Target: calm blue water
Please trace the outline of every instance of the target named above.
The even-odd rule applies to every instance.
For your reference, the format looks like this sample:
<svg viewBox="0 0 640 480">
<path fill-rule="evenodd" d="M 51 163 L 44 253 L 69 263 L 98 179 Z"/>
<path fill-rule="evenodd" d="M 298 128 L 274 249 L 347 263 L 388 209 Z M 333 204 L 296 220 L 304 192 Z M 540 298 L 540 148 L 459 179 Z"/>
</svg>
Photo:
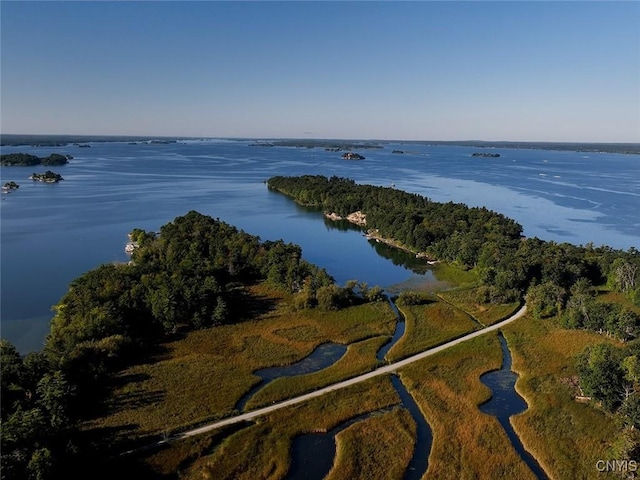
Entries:
<svg viewBox="0 0 640 480">
<path fill-rule="evenodd" d="M 341 283 L 354 278 L 385 287 L 416 279 L 417 273 L 380 255 L 356 230 L 338 230 L 326 224 L 319 213 L 309 213 L 281 195 L 268 191 L 263 181 L 274 175 L 324 174 L 349 177 L 363 183 L 391 185 L 441 201 L 453 201 L 486 206 L 516 219 L 524 226 L 525 234 L 550 240 L 611 245 L 618 248 L 640 247 L 640 156 L 509 149 L 496 149 L 501 158 L 474 158 L 469 155 L 478 149 L 463 147 L 390 144 L 381 150 L 361 151 L 367 158 L 363 161 L 343 161 L 338 153 L 319 149 L 250 147 L 248 141 L 209 141 L 159 145 L 115 143 L 92 143 L 92 148 L 66 147 L 3 147 L 2 153 L 23 152 L 44 156 L 54 152 L 75 156 L 69 165 L 52 168 L 66 179 L 58 184 L 48 185 L 25 180 L 34 171 L 45 171 L 47 167 L 0 167 L 1 182 L 15 180 L 22 187 L 0 200 L 1 227 L 0 238 L 1 269 L 0 274 L 2 337 L 14 342 L 21 352 L 40 349 L 52 315 L 50 308 L 63 295 L 72 279 L 101 263 L 127 260 L 123 250 L 127 232 L 136 227 L 152 230 L 193 209 L 235 225 L 266 240 L 282 239 L 302 245 L 305 258 L 326 268 Z M 391 154 L 393 148 L 411 152 L 404 155 Z"/>
</svg>

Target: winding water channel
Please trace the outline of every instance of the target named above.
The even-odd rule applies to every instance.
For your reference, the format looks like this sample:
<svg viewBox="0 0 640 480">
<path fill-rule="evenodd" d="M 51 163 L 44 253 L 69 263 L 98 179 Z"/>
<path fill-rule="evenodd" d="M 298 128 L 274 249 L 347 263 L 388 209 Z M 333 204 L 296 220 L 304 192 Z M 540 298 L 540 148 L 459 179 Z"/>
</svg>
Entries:
<svg viewBox="0 0 640 480">
<path fill-rule="evenodd" d="M 392 309 L 395 313 L 397 318 L 395 329 L 393 335 L 390 340 L 381 347 L 377 352 L 376 357 L 378 361 L 385 361 L 385 356 L 389 351 L 398 341 L 405 333 L 405 320 L 403 316 L 391 298 L 387 295 L 387 299 Z"/>
<path fill-rule="evenodd" d="M 327 475 L 333 465 L 336 452 L 335 438 L 338 433 L 357 422 L 365 420 L 375 414 L 390 410 L 386 409 L 381 411 L 372 412 L 354 417 L 338 425 L 325 433 L 316 433 L 301 435 L 295 438 L 292 443 L 292 463 L 287 478 L 295 480 L 300 479 L 322 479 Z M 416 439 L 413 455 L 405 472 L 404 480 L 416 480 L 422 478 L 428 467 L 428 459 L 432 443 L 432 432 L 417 404 L 406 389 L 397 375 L 391 377 L 392 384 L 401 400 L 401 405 L 409 411 L 417 426 Z M 377 351 L 376 357 L 379 361 L 383 361 L 386 354 L 405 333 L 405 320 L 390 297 L 388 297 L 389 304 L 395 313 L 397 318 L 395 330 L 391 339 Z"/>
<path fill-rule="evenodd" d="M 338 425 L 332 429 L 324 433 L 313 433 L 301 435 L 295 438 L 292 444 L 291 451 L 292 460 L 290 468 L 286 478 L 292 480 L 322 480 L 329 472 L 333 465 L 336 452 L 336 446 L 335 439 L 336 435 L 350 426 L 360 421 L 366 420 L 374 415 L 385 413 L 391 411 L 393 407 L 391 407 L 356 416 Z"/>
<path fill-rule="evenodd" d="M 515 384 L 518 378 L 517 374 L 511 370 L 512 359 L 505 337 L 500 333 L 499 338 L 503 355 L 503 361 L 500 370 L 489 372 L 482 375 L 480 379 L 492 392 L 492 398 L 480 407 L 482 412 L 495 416 L 505 431 L 515 450 L 539 480 L 547 479 L 545 472 L 530 453 L 525 449 L 509 421 L 510 417 L 524 411 L 529 407 L 515 389 Z"/>
<path fill-rule="evenodd" d="M 411 414 L 417 426 L 416 435 L 416 441 L 413 454 L 404 475 L 404 480 L 418 480 L 422 478 L 428 467 L 428 459 L 431 449 L 433 436 L 431 430 L 418 405 L 406 389 L 397 375 L 392 375 L 392 383 L 401 400 L 403 407 L 407 409 Z"/>
<path fill-rule="evenodd" d="M 336 452 L 335 438 L 338 433 L 357 422 L 365 420 L 373 415 L 392 410 L 388 408 L 382 410 L 359 415 L 348 420 L 323 433 L 314 433 L 297 436 L 291 444 L 292 462 L 287 478 L 292 479 L 322 479 L 327 475 L 333 465 Z M 317 347 L 310 355 L 291 365 L 280 367 L 272 367 L 258 370 L 253 373 L 262 380 L 254 386 L 236 403 L 237 411 L 243 411 L 248 401 L 271 381 L 281 377 L 302 375 L 316 372 L 329 367 L 338 361 L 347 352 L 347 346 L 334 343 L 326 343 Z M 409 411 L 417 426 L 416 441 L 413 454 L 404 476 L 405 480 L 419 479 L 426 473 L 432 442 L 432 432 L 417 404 L 406 389 L 397 375 L 392 375 L 391 382 L 401 400 L 401 405 Z M 386 353 L 401 339 L 405 332 L 405 320 L 391 298 L 387 297 L 390 306 L 396 315 L 396 326 L 392 338 L 378 350 L 375 358 L 384 363 Z"/>
<path fill-rule="evenodd" d="M 324 369 L 336 363 L 347 352 L 347 346 L 329 342 L 320 345 L 308 356 L 293 364 L 287 366 L 277 367 L 271 367 L 258 370 L 252 373 L 262 379 L 262 380 L 248 391 L 236 404 L 236 410 L 243 411 L 248 400 L 271 381 L 283 377 L 296 376 L 313 373 Z"/>
</svg>

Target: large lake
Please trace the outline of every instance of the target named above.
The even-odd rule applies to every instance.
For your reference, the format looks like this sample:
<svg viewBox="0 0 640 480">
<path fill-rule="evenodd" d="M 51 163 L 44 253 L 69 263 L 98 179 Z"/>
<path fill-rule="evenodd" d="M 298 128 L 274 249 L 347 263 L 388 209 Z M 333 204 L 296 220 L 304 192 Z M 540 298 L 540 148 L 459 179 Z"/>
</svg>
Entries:
<svg viewBox="0 0 640 480">
<path fill-rule="evenodd" d="M 430 273 L 417 273 L 398 258 L 388 259 L 355 229 L 338 229 L 323 220 L 321 213 L 306 211 L 281 195 L 268 191 L 263 181 L 274 175 L 322 174 L 348 177 L 362 183 L 390 186 L 428 196 L 435 201 L 451 201 L 489 207 L 521 222 L 525 235 L 561 242 L 605 244 L 619 249 L 640 248 L 640 155 L 631 155 L 499 148 L 487 151 L 501 153 L 499 158 L 471 157 L 478 148 L 387 143 L 383 149 L 358 151 L 367 158 L 362 161 L 343 161 L 338 153 L 319 148 L 255 147 L 248 141 L 210 140 L 163 144 L 91 143 L 91 149 L 71 145 L 64 147 L 3 147 L 2 153 L 22 152 L 45 156 L 51 153 L 70 154 L 75 158 L 66 166 L 52 168 L 66 179 L 58 184 L 43 184 L 26 180 L 33 171 L 42 172 L 46 167 L 1 167 L 2 183 L 13 180 L 21 185 L 18 190 L 1 198 L 1 334 L 24 353 L 41 348 L 52 315 L 50 308 L 64 294 L 71 279 L 102 263 L 128 260 L 123 250 L 129 231 L 136 227 L 153 230 L 192 209 L 219 218 L 265 240 L 281 239 L 302 245 L 304 258 L 326 268 L 340 284 L 352 278 L 387 287 L 429 278 Z"/>
</svg>

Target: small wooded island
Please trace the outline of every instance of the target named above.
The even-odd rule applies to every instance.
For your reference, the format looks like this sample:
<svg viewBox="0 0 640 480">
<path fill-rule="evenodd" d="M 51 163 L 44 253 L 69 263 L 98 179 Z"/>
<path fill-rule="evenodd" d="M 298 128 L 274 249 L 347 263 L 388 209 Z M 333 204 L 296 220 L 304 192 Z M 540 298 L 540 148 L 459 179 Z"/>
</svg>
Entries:
<svg viewBox="0 0 640 480">
<path fill-rule="evenodd" d="M 496 153 L 478 152 L 476 152 L 471 155 L 473 157 L 481 157 L 492 158 L 496 158 L 500 157 L 500 154 Z"/>
<path fill-rule="evenodd" d="M 10 154 L 2 154 L 0 157 L 0 164 L 3 166 L 32 166 L 36 165 L 55 166 L 59 166 L 67 164 L 69 160 L 73 158 L 71 155 L 63 155 L 54 153 L 46 157 L 39 157 L 34 155 L 22 153 L 12 153 Z"/>
<path fill-rule="evenodd" d="M 6 182 L 2 187 L 2 191 L 5 192 L 9 192 L 15 190 L 19 188 L 19 184 L 18 184 L 14 181 L 9 181 L 11 182 Z"/>
<path fill-rule="evenodd" d="M 342 159 L 351 160 L 361 160 L 365 159 L 365 157 L 359 154 L 351 152 L 345 152 L 341 157 Z"/>
<path fill-rule="evenodd" d="M 59 174 L 49 170 L 45 172 L 40 174 L 34 172 L 28 179 L 35 181 L 39 181 L 47 183 L 57 183 L 64 178 Z"/>
</svg>

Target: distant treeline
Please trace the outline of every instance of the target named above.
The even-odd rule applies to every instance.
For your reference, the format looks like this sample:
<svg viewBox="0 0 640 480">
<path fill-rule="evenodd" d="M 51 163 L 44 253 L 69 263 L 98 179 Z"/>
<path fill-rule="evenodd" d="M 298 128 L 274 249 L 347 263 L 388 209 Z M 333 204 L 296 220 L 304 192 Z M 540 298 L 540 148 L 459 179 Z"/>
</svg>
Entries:
<svg viewBox="0 0 640 480">
<path fill-rule="evenodd" d="M 384 147 L 378 143 L 374 143 L 351 141 L 353 142 L 336 140 L 304 139 L 294 139 L 290 140 L 276 140 L 268 142 L 273 146 L 306 148 L 321 148 L 330 149 L 338 151 L 343 150 L 372 149 L 383 149 Z"/>
<path fill-rule="evenodd" d="M 439 145 L 462 146 L 486 148 L 503 148 L 574 151 L 583 152 L 599 152 L 633 154 L 640 154 L 640 143 L 588 143 L 566 142 L 523 142 L 470 140 L 450 141 L 427 140 L 411 141 L 397 141 L 390 140 L 368 141 L 324 139 L 298 139 L 266 140 L 245 138 L 235 140 L 253 140 L 255 146 L 277 146 L 307 148 L 331 148 L 339 150 L 382 149 L 389 143 L 397 143 L 419 145 Z M 43 135 L 13 134 L 0 134 L 0 146 L 64 146 L 70 144 L 93 142 L 143 142 L 155 140 L 168 141 L 176 141 L 179 137 L 137 137 L 133 136 Z"/>
<path fill-rule="evenodd" d="M 17 134 L 2 134 L 0 137 L 0 146 L 40 146 L 44 147 L 61 146 L 65 146 L 71 144 L 84 144 L 90 142 L 143 142 L 156 140 L 167 141 L 176 141 L 175 138 L 167 137 L 146 137 L 124 136 L 99 136 L 77 135 L 39 135 Z"/>
<path fill-rule="evenodd" d="M 587 143 L 565 142 L 520 142 L 498 141 L 404 141 L 401 143 L 421 145 L 440 145 L 459 146 L 487 148 L 531 149 L 540 150 L 552 150 L 565 151 L 614 153 L 627 154 L 640 154 L 640 143 Z"/>
<path fill-rule="evenodd" d="M 68 160 L 72 158 L 70 155 L 62 155 L 53 153 L 47 157 L 39 157 L 34 155 L 23 153 L 12 153 L 10 154 L 4 154 L 0 155 L 0 164 L 3 166 L 32 166 L 36 165 L 57 166 L 68 164 Z"/>
</svg>

